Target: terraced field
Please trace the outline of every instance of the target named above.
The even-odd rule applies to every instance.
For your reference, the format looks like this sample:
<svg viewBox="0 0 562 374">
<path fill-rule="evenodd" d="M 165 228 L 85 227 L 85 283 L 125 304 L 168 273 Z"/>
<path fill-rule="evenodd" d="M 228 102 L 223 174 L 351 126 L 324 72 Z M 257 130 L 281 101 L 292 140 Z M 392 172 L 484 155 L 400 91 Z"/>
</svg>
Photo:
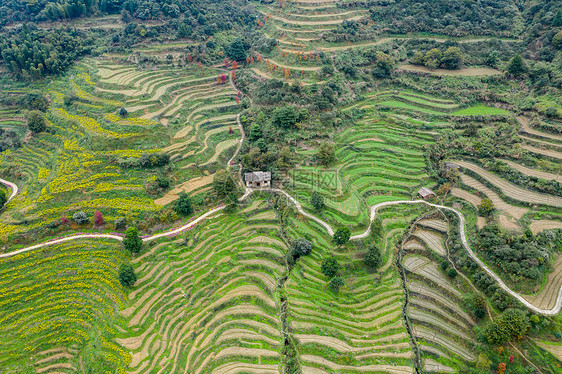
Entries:
<svg viewBox="0 0 562 374">
<path fill-rule="evenodd" d="M 27 131 L 27 122 L 23 113 L 18 110 L 10 109 L 0 109 L 0 129 L 7 130 L 11 130 L 15 132 L 22 138 Z"/>
<path fill-rule="evenodd" d="M 155 70 L 144 70 L 114 61 L 110 56 L 103 59 L 87 60 L 76 68 L 75 73 L 54 81 L 47 88 L 53 104 L 47 118 L 50 132 L 16 150 L 4 152 L 0 160 L 0 168 L 8 170 L 23 192 L 11 202 L 0 223 L 0 235 L 4 236 L 35 228 L 64 215 L 70 216 L 78 210 L 84 210 L 92 218 L 94 210 L 101 210 L 107 223 L 129 214 L 131 218 L 159 211 L 160 207 L 176 199 L 179 192 L 198 193 L 208 189 L 217 164 L 224 165 L 238 145 L 241 134 L 236 119 L 239 109 L 236 99 L 238 92 L 234 87 L 232 80 L 218 81 L 222 73 L 212 68 L 181 69 L 166 67 Z M 146 185 L 157 179 L 156 170 L 124 166 L 119 160 L 139 159 L 143 154 L 167 152 L 175 166 L 173 175 L 169 175 L 173 188 L 164 196 L 154 196 L 147 192 Z M 22 117 L 18 113 L 4 112 L 1 125 L 22 128 Z M 124 117 L 118 114 L 122 106 L 129 113 Z M 16 225 L 25 216 L 28 225 Z M 18 210 L 10 208 L 18 205 Z"/>
<path fill-rule="evenodd" d="M 303 372 L 318 373 L 343 372 L 370 372 L 413 373 L 411 360 L 413 356 L 401 314 L 403 299 L 402 289 L 394 267 L 386 265 L 381 269 L 381 275 L 367 273 L 363 270 L 344 271 L 345 286 L 335 295 L 327 286 L 327 278 L 319 271 L 322 260 L 332 255 L 351 268 L 362 266 L 346 251 L 338 251 L 325 235 L 323 229 L 308 221 L 302 221 L 288 226 L 288 235 L 294 239 L 308 234 L 314 244 L 312 254 L 301 259 L 298 264 L 291 272 L 286 284 L 289 318 L 296 342 Z M 390 263 L 393 256 L 393 242 L 404 232 L 406 217 L 410 217 L 420 212 L 399 209 L 395 211 L 384 211 L 380 214 L 383 219 L 386 235 L 386 248 L 385 259 Z"/>
<path fill-rule="evenodd" d="M 476 165 L 465 161 L 455 161 L 458 165 L 475 173 L 493 185 L 501 190 L 503 194 L 515 200 L 522 201 L 527 203 L 544 205 L 558 207 L 562 207 L 562 198 L 532 191 L 525 190 L 512 184 Z"/>
<path fill-rule="evenodd" d="M 285 244 L 276 234 L 278 225 L 275 216 L 265 203 L 259 202 L 242 211 L 238 216 L 216 216 L 192 231 L 186 239 L 158 244 L 142 256 L 134 260 L 139 277 L 134 289 L 128 296 L 126 306 L 119 312 L 127 328 L 115 340 L 133 355 L 127 372 L 138 373 L 156 371 L 170 373 L 226 373 L 235 372 L 243 368 L 266 373 L 279 372 L 280 357 L 279 350 L 282 344 L 281 328 L 279 316 L 279 297 L 276 288 L 284 269 Z"/>
<path fill-rule="evenodd" d="M 0 322 L 0 334 L 4 337 L 0 341 L 0 366 L 5 373 L 47 373 L 76 372 L 85 365 L 97 373 L 110 373 L 130 361 L 130 356 L 114 340 L 119 328 L 113 316 L 117 310 L 125 305 L 125 294 L 117 279 L 117 267 L 126 260 L 122 248 L 112 243 L 88 240 L 54 246 L 46 250 L 40 249 L 6 259 L 0 259 Z"/>
<path fill-rule="evenodd" d="M 451 281 L 439 268 L 436 263 L 441 256 L 436 256 L 435 243 L 427 240 L 427 236 L 447 234 L 447 222 L 436 219 L 432 219 L 429 224 L 427 220 L 418 221 L 412 236 L 406 238 L 403 248 L 405 255 L 403 259 L 403 265 L 406 275 L 409 300 L 407 311 L 408 317 L 413 325 L 413 330 L 421 351 L 425 372 L 456 372 L 455 368 L 462 367 L 463 363 L 472 362 L 476 360 L 473 349 L 476 342 L 472 328 L 476 322 L 472 316 L 462 309 L 462 301 L 463 289 L 459 281 Z M 440 255 L 446 255 L 444 250 Z"/>
</svg>

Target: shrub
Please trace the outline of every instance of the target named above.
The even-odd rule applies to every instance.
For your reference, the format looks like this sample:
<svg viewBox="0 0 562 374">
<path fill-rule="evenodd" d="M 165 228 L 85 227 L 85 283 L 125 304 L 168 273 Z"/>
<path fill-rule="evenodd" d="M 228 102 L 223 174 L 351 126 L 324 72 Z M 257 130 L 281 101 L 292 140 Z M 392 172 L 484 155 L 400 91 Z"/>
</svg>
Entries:
<svg viewBox="0 0 562 374">
<path fill-rule="evenodd" d="M 316 191 L 313 191 L 311 194 L 310 201 L 311 205 L 317 210 L 319 210 L 323 209 L 325 205 L 324 200 L 324 199 L 320 193 Z"/>
<path fill-rule="evenodd" d="M 73 220 L 78 224 L 84 224 L 89 222 L 89 219 L 86 213 L 82 211 L 79 211 L 73 215 Z"/>
<path fill-rule="evenodd" d="M 364 260 L 366 267 L 372 270 L 375 270 L 379 268 L 381 264 L 382 258 L 381 252 L 379 248 L 375 245 L 373 243 L 367 250 Z"/>
<path fill-rule="evenodd" d="M 97 226 L 101 226 L 105 223 L 102 213 L 99 211 L 95 211 L 94 216 L 94 221 Z"/>
<path fill-rule="evenodd" d="M 334 276 L 329 282 L 329 287 L 332 291 L 337 293 L 341 287 L 345 285 L 345 283 L 342 277 L 338 276 Z"/>
<path fill-rule="evenodd" d="M 518 76 L 522 75 L 528 71 L 528 68 L 524 61 L 520 55 L 515 55 L 509 62 L 507 67 L 507 71 L 510 75 L 514 76 Z"/>
<path fill-rule="evenodd" d="M 156 179 L 156 183 L 159 188 L 163 189 L 167 189 L 170 185 L 170 181 L 164 176 L 158 176 Z"/>
<path fill-rule="evenodd" d="M 232 174 L 227 170 L 220 170 L 215 173 L 213 180 L 213 189 L 218 195 L 223 197 L 228 196 L 236 191 L 236 182 L 232 176 Z"/>
<path fill-rule="evenodd" d="M 494 210 L 495 208 L 493 203 L 490 199 L 486 198 L 485 198 L 483 199 L 482 199 L 481 203 L 478 207 L 478 211 L 480 215 L 485 216 L 490 216 Z"/>
<path fill-rule="evenodd" d="M 326 259 L 322 262 L 321 269 L 322 273 L 326 276 L 331 278 L 335 276 L 339 270 L 339 264 L 337 260 L 333 257 L 331 257 Z"/>
<path fill-rule="evenodd" d="M 28 124 L 28 129 L 35 133 L 39 133 L 45 131 L 46 127 L 46 123 L 45 121 L 44 114 L 41 112 L 37 110 L 33 110 L 33 111 L 28 112 L 26 117 Z"/>
<path fill-rule="evenodd" d="M 120 266 L 118 274 L 119 278 L 119 282 L 120 282 L 122 286 L 130 288 L 134 285 L 137 280 L 137 278 L 133 268 L 130 264 L 124 264 Z"/>
<path fill-rule="evenodd" d="M 299 114 L 294 106 L 284 106 L 276 108 L 273 112 L 273 124 L 279 127 L 284 128 L 289 128 L 293 127 L 297 123 L 299 118 Z"/>
<path fill-rule="evenodd" d="M 503 344 L 513 337 L 519 337 L 524 335 L 530 327 L 530 323 L 527 314 L 527 312 L 519 309 L 506 309 L 502 314 L 502 315 L 496 318 L 486 327 L 485 334 L 489 343 L 495 345 Z"/>
<path fill-rule="evenodd" d="M 6 204 L 7 200 L 7 196 L 6 192 L 2 189 L 0 189 L 0 209 Z"/>
<path fill-rule="evenodd" d="M 438 49 L 437 48 L 433 48 L 426 53 L 423 60 L 426 67 L 433 69 L 439 67 L 440 64 L 443 56 L 442 52 Z"/>
<path fill-rule="evenodd" d="M 304 238 L 300 238 L 293 241 L 292 246 L 292 251 L 298 255 L 299 257 L 302 256 L 309 255 L 311 252 L 313 246 L 312 242 Z"/>
<path fill-rule="evenodd" d="M 455 47 L 449 47 L 444 53 L 441 61 L 444 68 L 449 69 L 459 69 L 463 61 L 463 57 L 462 53 L 459 48 Z"/>
<path fill-rule="evenodd" d="M 126 232 L 123 242 L 124 248 L 130 252 L 130 253 L 135 254 L 139 253 L 142 249 L 142 244 L 143 244 L 142 240 L 139 235 L 137 228 L 133 227 L 129 227 Z"/>
<path fill-rule="evenodd" d="M 384 229 L 382 224 L 382 220 L 378 217 L 373 220 L 373 221 L 371 225 L 371 229 L 370 233 L 373 238 L 377 239 L 381 239 Z"/>
<path fill-rule="evenodd" d="M 336 245 L 343 245 L 347 243 L 349 241 L 351 232 L 349 228 L 345 227 L 341 227 L 336 230 L 336 231 L 333 236 L 333 240 Z"/>
<path fill-rule="evenodd" d="M 177 213 L 181 215 L 188 215 L 192 213 L 193 211 L 191 200 L 189 196 L 184 192 L 181 192 L 178 199 L 174 202 L 173 207 L 174 211 Z"/>
<path fill-rule="evenodd" d="M 120 218 L 119 217 L 116 221 L 115 219 L 115 228 L 118 229 L 122 229 L 126 227 L 127 223 L 127 219 L 124 217 Z"/>
<path fill-rule="evenodd" d="M 316 158 L 319 164 L 326 166 L 328 166 L 335 161 L 335 154 L 334 145 L 326 142 L 323 142 L 318 149 L 318 154 L 317 152 Z"/>
</svg>

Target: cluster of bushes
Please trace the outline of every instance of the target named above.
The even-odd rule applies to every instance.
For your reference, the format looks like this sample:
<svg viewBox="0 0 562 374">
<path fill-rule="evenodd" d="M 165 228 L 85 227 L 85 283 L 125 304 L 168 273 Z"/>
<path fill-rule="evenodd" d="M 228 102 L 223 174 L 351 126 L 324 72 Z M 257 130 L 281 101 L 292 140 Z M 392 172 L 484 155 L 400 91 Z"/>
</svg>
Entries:
<svg viewBox="0 0 562 374">
<path fill-rule="evenodd" d="M 19 135 L 15 131 L 8 129 L 4 129 L 0 128 L 0 152 L 9 149 L 15 149 L 21 147 L 21 143 Z"/>
<path fill-rule="evenodd" d="M 550 231 L 545 231 L 534 236 L 529 230 L 522 236 L 511 236 L 502 232 L 497 225 L 487 225 L 477 232 L 475 247 L 485 256 L 485 258 L 502 272 L 502 277 L 506 278 L 514 284 L 533 286 L 540 283 L 544 274 L 551 268 L 551 260 L 554 253 L 558 253 L 562 248 L 562 231 L 558 230 Z"/>
<path fill-rule="evenodd" d="M 458 47 L 449 47 L 443 53 L 439 48 L 434 48 L 424 53 L 420 51 L 415 52 L 410 62 L 415 65 L 422 65 L 434 69 L 440 67 L 447 69 L 459 69 L 463 63 L 463 55 Z"/>
<path fill-rule="evenodd" d="M 385 29 L 395 33 L 426 32 L 444 34 L 452 36 L 475 35 L 487 34 L 497 36 L 512 36 L 514 32 L 514 18 L 518 15 L 518 11 L 509 0 L 500 0 L 492 2 L 484 0 L 466 1 L 459 0 L 444 2 L 422 2 L 415 0 L 405 0 L 400 2 L 386 1 L 370 7 L 370 17 L 380 29 Z"/>
<path fill-rule="evenodd" d="M 147 168 L 160 167 L 164 166 L 168 164 L 170 160 L 170 155 L 163 153 L 143 153 L 140 158 L 132 157 L 118 158 L 117 162 L 120 167 L 129 168 Z"/>
<path fill-rule="evenodd" d="M 310 254 L 313 248 L 313 244 L 310 240 L 303 238 L 299 238 L 294 240 L 291 244 L 291 248 L 287 256 L 287 261 L 290 266 L 293 266 L 301 256 L 306 256 Z"/>
<path fill-rule="evenodd" d="M 339 271 L 340 266 L 337 260 L 333 257 L 329 257 L 323 261 L 321 265 L 321 269 L 322 273 L 330 279 L 328 285 L 332 291 L 337 293 L 339 290 L 345 283 L 344 279 L 340 276 L 337 275 Z"/>
</svg>

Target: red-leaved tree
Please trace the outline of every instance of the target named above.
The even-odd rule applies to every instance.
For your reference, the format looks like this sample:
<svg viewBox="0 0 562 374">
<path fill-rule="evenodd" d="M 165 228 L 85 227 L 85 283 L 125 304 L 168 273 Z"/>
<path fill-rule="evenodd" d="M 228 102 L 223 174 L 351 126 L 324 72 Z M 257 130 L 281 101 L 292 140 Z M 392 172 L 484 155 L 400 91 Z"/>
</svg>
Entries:
<svg viewBox="0 0 562 374">
<path fill-rule="evenodd" d="M 102 226 L 104 223 L 104 219 L 102 213 L 99 211 L 95 211 L 94 216 L 94 221 L 97 226 Z"/>
<path fill-rule="evenodd" d="M 500 374 L 504 374 L 506 369 L 506 363 L 503 363 L 503 362 L 499 364 L 497 368 L 497 373 Z"/>
</svg>

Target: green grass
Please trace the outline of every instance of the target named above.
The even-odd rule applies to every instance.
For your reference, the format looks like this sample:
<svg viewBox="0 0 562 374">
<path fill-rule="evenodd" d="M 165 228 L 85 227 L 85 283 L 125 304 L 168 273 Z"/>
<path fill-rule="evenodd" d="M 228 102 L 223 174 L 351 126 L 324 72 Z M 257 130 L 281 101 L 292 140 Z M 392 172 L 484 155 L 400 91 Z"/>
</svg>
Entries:
<svg viewBox="0 0 562 374">
<path fill-rule="evenodd" d="M 510 115 L 509 111 L 499 108 L 490 107 L 482 104 L 478 104 L 473 106 L 456 111 L 450 114 L 456 116 L 462 116 L 483 115 Z"/>
</svg>

